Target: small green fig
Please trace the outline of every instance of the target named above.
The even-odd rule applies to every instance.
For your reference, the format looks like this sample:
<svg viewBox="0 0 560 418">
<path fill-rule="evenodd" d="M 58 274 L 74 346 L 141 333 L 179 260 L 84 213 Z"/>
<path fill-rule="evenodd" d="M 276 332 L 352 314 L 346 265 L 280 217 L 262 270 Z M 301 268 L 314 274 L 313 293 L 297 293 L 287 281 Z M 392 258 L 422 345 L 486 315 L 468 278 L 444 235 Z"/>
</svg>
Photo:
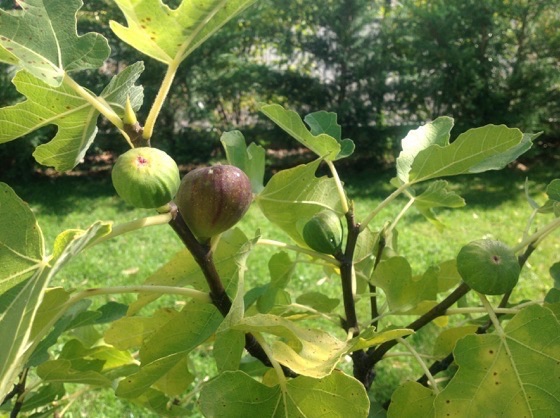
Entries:
<svg viewBox="0 0 560 418">
<path fill-rule="evenodd" d="M 250 180 L 242 170 L 234 166 L 228 165 L 218 165 L 210 167 L 203 167 L 195 169 L 186 174 L 183 178 L 175 199 L 178 208 L 186 224 L 200 242 L 204 242 L 234 226 L 243 216 L 249 208 L 253 198 Z"/>
<path fill-rule="evenodd" d="M 127 203 L 138 208 L 157 208 L 171 201 L 177 192 L 180 182 L 179 170 L 174 160 L 165 152 L 155 148 L 147 147 L 141 147 L 128 150 L 117 159 L 112 171 L 112 181 L 117 194 Z"/>
<path fill-rule="evenodd" d="M 483 239 L 469 243 L 461 249 L 457 257 L 457 269 L 464 282 L 474 290 L 480 293 L 490 295 L 497 295 L 504 294 L 514 288 L 517 283 L 520 272 L 520 268 L 518 260 L 514 252 L 506 245 L 500 241 L 488 239 Z"/>
<path fill-rule="evenodd" d="M 340 251 L 342 242 L 343 234 L 342 224 L 340 219 L 332 210 L 323 210 L 316 214 L 307 222 L 303 228 L 302 234 L 305 242 L 310 248 L 324 254 L 334 254 Z"/>
</svg>

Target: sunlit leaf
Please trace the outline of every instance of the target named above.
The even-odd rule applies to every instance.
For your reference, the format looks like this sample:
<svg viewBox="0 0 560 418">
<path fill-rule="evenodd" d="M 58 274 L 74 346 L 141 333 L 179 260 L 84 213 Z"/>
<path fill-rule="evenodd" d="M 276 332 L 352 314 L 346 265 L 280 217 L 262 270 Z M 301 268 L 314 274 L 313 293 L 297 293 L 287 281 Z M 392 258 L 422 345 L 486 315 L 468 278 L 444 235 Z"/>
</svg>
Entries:
<svg viewBox="0 0 560 418">
<path fill-rule="evenodd" d="M 422 417 L 426 418 L 435 416 L 434 404 L 435 395 L 432 390 L 416 382 L 409 381 L 398 387 L 393 394 L 387 416 L 389 418 L 393 418 Z"/>
<path fill-rule="evenodd" d="M 170 320 L 164 323 L 152 332 L 148 338 L 144 338 L 139 351 L 141 366 L 140 370 L 120 382 L 116 392 L 118 396 L 129 398 L 137 398 L 147 391 L 151 386 L 172 371 L 177 363 L 187 357 L 192 350 L 202 344 L 216 332 L 224 319 L 214 305 L 191 300 L 187 302 L 182 310 Z M 216 266 L 224 284 L 226 291 L 231 295 L 237 291 L 240 270 L 255 240 L 249 241 L 239 229 L 234 229 L 224 233 L 216 250 Z M 166 280 L 159 274 L 152 278 L 157 281 Z M 181 278 L 175 276 L 174 285 L 180 285 Z M 133 340 L 137 341 L 139 335 L 136 330 L 132 336 Z M 239 315 L 239 308 L 233 311 Z M 122 332 L 126 334 L 126 330 L 121 327 Z"/>
<path fill-rule="evenodd" d="M 445 146 L 449 143 L 450 133 L 453 126 L 453 119 L 448 117 L 440 117 L 414 130 L 411 130 L 401 142 L 402 150 L 397 159 L 397 178 L 403 183 L 409 182 L 409 173 L 413 163 L 418 154 L 423 150 L 433 145 Z"/>
<path fill-rule="evenodd" d="M 0 50 L 4 50 L 0 58 L 13 63 L 15 56 L 17 60 L 17 66 L 25 69 L 35 77 L 50 86 L 59 86 L 66 72 L 87 69 L 96 69 L 102 66 L 110 52 L 107 40 L 101 35 L 96 33 L 89 33 L 78 37 L 76 27 L 77 23 L 76 14 L 83 4 L 81 0 L 27 0 L 22 3 L 22 11 L 8 12 L 0 10 Z"/>
<path fill-rule="evenodd" d="M 175 286 L 179 287 L 184 286 L 189 286 L 202 291 L 208 291 L 208 287 L 200 268 L 188 250 L 184 249 L 175 254 L 169 261 L 145 280 L 144 285 Z M 237 273 L 238 269 L 237 258 L 243 256 L 241 253 L 248 250 L 244 247 L 248 240 L 246 236 L 238 229 L 234 228 L 225 232 L 221 237 L 213 257 L 218 273 L 226 285 L 232 277 L 237 278 Z M 147 304 L 160 297 L 156 294 L 143 294 L 138 296 L 138 299 L 130 305 L 128 315 L 134 315 Z"/>
<path fill-rule="evenodd" d="M 226 23 L 252 4 L 256 0 L 211 0 L 203 2 L 196 0 L 183 0 L 177 8 L 173 9 L 159 0 L 114 0 L 125 16 L 127 23 L 127 27 L 113 21 L 110 22 L 110 27 L 117 36 L 130 45 L 147 55 L 155 59 L 168 64 L 174 61 L 180 62 Z"/>
<path fill-rule="evenodd" d="M 19 198 L 11 188 L 6 183 L 0 183 L 0 220 L 0 259 L 0 293 L 4 293 L 8 289 L 30 277 L 41 265 L 44 254 L 44 243 L 41 231 L 29 206 Z"/>
<path fill-rule="evenodd" d="M 466 325 L 464 326 L 459 326 L 447 329 L 441 332 L 436 339 L 434 344 L 434 348 L 433 355 L 439 358 L 442 358 L 450 354 L 453 350 L 458 340 L 467 335 L 474 334 L 479 327 L 475 325 Z"/>
<path fill-rule="evenodd" d="M 259 206 L 268 220 L 276 224 L 287 233 L 298 243 L 305 245 L 301 233 L 302 224 L 316 213 L 323 209 L 328 208 L 341 213 L 340 201 L 335 182 L 332 178 L 324 177 L 316 178 L 315 173 L 321 161 L 316 161 L 290 169 L 280 171 L 272 177 L 264 189 L 256 198 Z"/>
<path fill-rule="evenodd" d="M 434 144 L 420 151 L 414 159 L 409 174 L 409 182 L 419 182 L 435 178 L 470 173 L 476 173 L 488 170 L 502 168 L 528 149 L 531 145 L 532 136 L 524 135 L 518 129 L 508 128 L 503 125 L 488 125 L 483 127 L 471 129 L 460 135 L 455 141 L 448 145 Z"/>
<path fill-rule="evenodd" d="M 260 332 L 272 334 L 281 338 L 273 342 L 270 347 L 276 361 L 288 367 L 298 374 L 317 378 L 321 378 L 330 374 L 341 358 L 345 354 L 346 344 L 327 333 L 321 330 L 304 328 L 291 321 L 275 315 L 259 314 L 244 318 L 235 328 L 248 332 Z"/>
<path fill-rule="evenodd" d="M 455 360 L 459 367 L 458 371 L 443 391 L 441 391 L 434 402 L 439 415 L 451 417 L 480 416 L 555 416 L 560 409 L 560 367 L 560 322 L 549 309 L 534 305 L 524 309 L 513 317 L 506 325 L 504 335 L 469 335 L 458 341 L 454 351 Z"/>
<path fill-rule="evenodd" d="M 40 164 L 54 167 L 59 171 L 71 170 L 81 161 L 95 138 L 99 113 L 95 108 L 68 85 L 51 86 L 38 79 L 26 71 L 19 71 L 12 82 L 21 94 L 27 97 L 25 101 L 0 109 L 0 118 L 3 122 L 0 126 L 0 143 L 7 142 L 23 136 L 42 127 L 54 124 L 58 127 L 57 133 L 50 142 L 38 146 L 33 155 Z M 122 114 L 127 95 L 132 97 L 134 108 L 139 108 L 142 101 L 142 88 L 133 85 L 144 68 L 142 62 L 130 66 L 112 79 L 100 96 L 112 105 L 117 114 Z"/>
<path fill-rule="evenodd" d="M 305 125 L 301 118 L 296 112 L 286 109 L 280 105 L 275 104 L 265 105 L 260 107 L 260 111 L 291 136 L 319 156 L 328 160 L 334 160 L 341 150 L 341 146 L 337 140 L 331 136 L 325 133 L 314 135 Z"/>
<path fill-rule="evenodd" d="M 302 376 L 289 380 L 286 384 L 286 393 L 277 385 L 271 387 L 258 382 L 241 371 L 224 373 L 207 383 L 202 390 L 200 400 L 200 406 L 204 415 L 217 418 L 242 417 L 306 418 L 319 417 L 343 417 L 364 418 L 368 417 L 369 401 L 363 385 L 353 378 L 337 371 L 321 379 L 315 379 Z"/>
<path fill-rule="evenodd" d="M 56 255 L 48 259 L 36 261 L 36 266 L 32 276 L 9 290 L 9 300 L 2 296 L 0 315 L 0 339 L 3 345 L 0 351 L 0 398 L 4 397 L 11 388 L 23 366 L 31 356 L 42 339 L 47 335 L 62 313 L 62 309 L 45 309 L 35 328 L 33 328 L 46 289 L 50 280 L 63 266 L 67 262 L 79 253 L 92 241 L 110 232 L 111 228 L 110 224 L 98 222 L 79 234 L 75 234 L 73 239 L 67 241 L 64 247 L 55 251 Z M 42 258 L 43 247 L 41 234 L 29 209 L 21 203 L 18 197 L 5 185 L 1 184 L 0 203 L 0 208 L 12 208 L 21 210 L 22 220 L 13 220 L 23 228 L 12 230 L 13 238 L 3 241 L 3 248 L 12 248 L 12 245 L 20 245 L 20 256 L 27 257 L 30 261 L 39 254 Z M 31 227 L 31 232 L 27 241 L 25 236 L 29 231 Z M 10 262 L 10 255 L 5 259 Z"/>
<path fill-rule="evenodd" d="M 174 318 L 179 313 L 171 309 L 163 308 L 154 313 L 152 316 L 144 317 L 124 317 L 110 324 L 109 328 L 104 332 L 104 340 L 108 343 L 121 350 L 126 350 L 132 348 L 137 348 L 141 346 L 146 339 L 147 341 L 155 331 Z"/>
</svg>

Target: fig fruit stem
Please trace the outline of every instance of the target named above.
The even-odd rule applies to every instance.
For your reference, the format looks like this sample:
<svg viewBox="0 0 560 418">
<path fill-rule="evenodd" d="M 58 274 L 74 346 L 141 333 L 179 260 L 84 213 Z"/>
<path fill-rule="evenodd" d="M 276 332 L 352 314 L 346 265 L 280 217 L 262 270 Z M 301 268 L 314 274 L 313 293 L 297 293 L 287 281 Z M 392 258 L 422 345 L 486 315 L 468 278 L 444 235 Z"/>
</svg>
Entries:
<svg viewBox="0 0 560 418">
<path fill-rule="evenodd" d="M 222 315 L 226 317 L 232 307 L 232 303 L 226 292 L 213 260 L 213 254 L 211 250 L 211 246 L 207 243 L 200 243 L 196 238 L 185 222 L 174 203 L 170 204 L 172 217 L 169 223 L 172 228 L 179 237 L 190 252 L 202 271 L 210 290 L 210 297 L 212 302 Z M 273 367 L 271 360 L 255 337 L 250 333 L 245 333 L 245 348 L 248 353 L 269 367 Z M 295 377 L 298 375 L 290 369 L 282 365 L 281 367 L 285 376 L 290 377 Z"/>
</svg>

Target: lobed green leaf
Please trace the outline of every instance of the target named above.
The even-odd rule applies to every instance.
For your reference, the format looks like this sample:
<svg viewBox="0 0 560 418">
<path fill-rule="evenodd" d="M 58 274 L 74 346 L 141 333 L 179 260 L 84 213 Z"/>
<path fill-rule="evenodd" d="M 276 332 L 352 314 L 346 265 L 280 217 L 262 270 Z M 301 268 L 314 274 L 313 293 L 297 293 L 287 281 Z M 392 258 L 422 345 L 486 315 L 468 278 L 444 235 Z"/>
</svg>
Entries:
<svg viewBox="0 0 560 418">
<path fill-rule="evenodd" d="M 268 386 L 259 382 L 242 372 L 238 371 L 222 373 L 206 384 L 201 392 L 199 404 L 204 415 L 219 418 L 227 418 L 236 416 L 286 418 L 343 417 L 364 418 L 368 416 L 369 402 L 366 391 L 361 383 L 349 376 L 337 371 L 321 379 L 315 379 L 303 376 L 287 381 L 285 391 L 278 385 Z"/>
<path fill-rule="evenodd" d="M 0 61 L 8 62 L 26 70 L 35 78 L 52 87 L 60 86 L 67 72 L 88 69 L 96 69 L 101 67 L 110 54 L 110 50 L 107 40 L 101 35 L 97 33 L 89 33 L 82 36 L 77 36 L 77 21 L 76 14 L 83 4 L 81 0 L 27 0 L 22 3 L 22 11 L 8 12 L 0 9 Z"/>
<path fill-rule="evenodd" d="M 256 0 L 183 0 L 177 8 L 173 9 L 165 4 L 160 0 L 114 0 L 125 16 L 128 26 L 126 27 L 114 21 L 110 21 L 110 26 L 114 33 L 125 42 L 148 56 L 167 64 L 174 62 L 178 63 L 183 60 L 221 27 L 252 4 Z"/>
</svg>

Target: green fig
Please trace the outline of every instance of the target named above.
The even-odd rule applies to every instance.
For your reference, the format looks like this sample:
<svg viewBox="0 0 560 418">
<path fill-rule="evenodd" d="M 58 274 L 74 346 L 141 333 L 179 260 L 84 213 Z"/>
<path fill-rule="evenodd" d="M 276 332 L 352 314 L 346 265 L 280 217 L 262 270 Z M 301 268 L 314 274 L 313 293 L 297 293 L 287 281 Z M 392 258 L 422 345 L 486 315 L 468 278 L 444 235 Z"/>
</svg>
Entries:
<svg viewBox="0 0 560 418">
<path fill-rule="evenodd" d="M 200 242 L 204 242 L 234 226 L 243 216 L 249 208 L 253 198 L 250 180 L 244 172 L 235 166 L 227 165 L 218 165 L 210 167 L 203 167 L 195 169 L 186 174 L 183 178 L 175 199 L 179 211 L 187 225 Z"/>
<path fill-rule="evenodd" d="M 314 215 L 304 226 L 302 233 L 305 242 L 311 249 L 324 254 L 334 254 L 340 251 L 342 242 L 343 234 L 342 224 L 340 218 L 332 210 L 324 210 Z"/>
<path fill-rule="evenodd" d="M 112 181 L 117 194 L 127 203 L 138 208 L 157 208 L 171 201 L 177 192 L 180 182 L 179 170 L 174 160 L 165 152 L 155 148 L 148 147 L 132 148 L 118 157 L 112 171 Z"/>
<path fill-rule="evenodd" d="M 497 295 L 504 294 L 514 288 L 517 283 L 520 272 L 520 268 L 518 260 L 514 252 L 505 244 L 499 241 L 488 239 L 483 239 L 469 243 L 461 249 L 457 257 L 457 269 L 464 282 L 474 290 L 480 293 L 490 295 Z"/>
</svg>

